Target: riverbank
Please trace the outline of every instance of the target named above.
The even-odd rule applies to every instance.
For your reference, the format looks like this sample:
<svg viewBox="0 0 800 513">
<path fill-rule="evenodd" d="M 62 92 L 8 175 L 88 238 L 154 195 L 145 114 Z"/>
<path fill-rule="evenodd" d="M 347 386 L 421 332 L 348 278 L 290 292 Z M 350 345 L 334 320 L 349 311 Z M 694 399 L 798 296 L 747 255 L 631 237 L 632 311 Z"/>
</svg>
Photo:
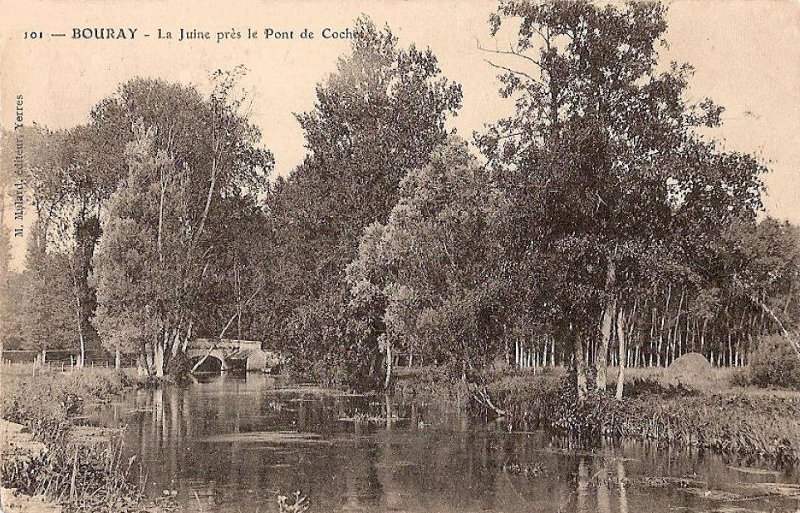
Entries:
<svg viewBox="0 0 800 513">
<path fill-rule="evenodd" d="M 45 444 L 35 441 L 25 426 L 0 419 L 0 433 L 2 437 L 0 444 L 4 468 L 28 457 L 39 458 L 46 450 Z M 57 503 L 45 496 L 41 495 L 32 496 L 19 493 L 17 489 L 3 487 L 0 491 L 0 504 L 3 511 L 17 513 L 62 513 L 62 508 Z"/>
<path fill-rule="evenodd" d="M 28 368 L 21 372 L 14 372 L 10 366 L 4 366 L 2 377 L 3 401 L 2 408 L 3 420 L 2 473 L 3 485 L 13 490 L 4 492 L 10 504 L 3 503 L 5 511 L 24 512 L 89 512 L 166 511 L 158 505 L 146 502 L 135 479 L 137 469 L 134 462 L 123 459 L 120 435 L 114 430 L 74 426 L 89 405 L 108 402 L 126 390 L 140 384 L 131 374 L 107 369 L 85 369 L 67 372 Z"/>
<path fill-rule="evenodd" d="M 443 373 L 429 369 L 418 372 L 408 372 L 398 381 L 397 388 L 405 393 L 462 400 L 461 407 L 467 407 L 463 399 L 470 389 L 470 409 L 495 417 L 510 431 L 526 431 L 541 428 L 580 439 L 589 444 L 599 437 L 626 438 L 655 443 L 687 446 L 740 456 L 749 461 L 789 468 L 800 463 L 800 393 L 786 390 L 773 390 L 739 385 L 742 369 L 713 369 L 713 375 L 704 376 L 695 383 L 675 382 L 660 369 L 631 369 L 626 380 L 625 394 L 622 400 L 614 399 L 612 384 L 608 393 L 591 392 L 585 401 L 577 401 L 572 377 L 562 368 L 547 368 L 538 372 L 508 370 L 491 375 L 483 387 L 467 386 L 464 382 L 448 380 Z M 616 383 L 616 370 L 610 370 L 609 383 Z"/>
</svg>

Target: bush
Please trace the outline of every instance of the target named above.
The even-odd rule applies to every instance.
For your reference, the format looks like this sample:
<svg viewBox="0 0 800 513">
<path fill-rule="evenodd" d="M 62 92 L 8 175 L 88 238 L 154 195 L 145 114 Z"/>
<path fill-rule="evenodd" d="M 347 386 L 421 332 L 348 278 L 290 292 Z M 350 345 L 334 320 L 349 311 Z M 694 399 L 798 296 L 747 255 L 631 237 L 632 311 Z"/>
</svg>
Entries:
<svg viewBox="0 0 800 513">
<path fill-rule="evenodd" d="M 137 506 L 142 498 L 139 488 L 134 484 L 133 473 L 138 467 L 134 467 L 135 459 L 125 460 L 122 456 L 122 448 L 120 440 L 112 440 L 107 444 L 98 444 L 87 446 L 58 443 L 49 446 L 47 452 L 19 454 L 2 462 L 2 476 L 4 485 L 15 489 L 20 493 L 31 495 L 44 495 L 59 502 L 66 512 L 117 513 L 141 511 Z"/>
<path fill-rule="evenodd" d="M 752 385 L 751 376 L 752 371 L 748 368 L 731 368 L 728 375 L 728 381 L 731 386 L 738 387 L 746 387 Z"/>
<path fill-rule="evenodd" d="M 510 407 L 537 402 L 555 395 L 567 380 L 567 371 L 561 368 L 547 368 L 545 372 L 535 375 L 527 371 L 515 370 L 489 377 L 487 389 L 493 399 L 499 403 Z"/>
<path fill-rule="evenodd" d="M 764 387 L 775 386 L 800 390 L 800 359 L 784 338 L 778 335 L 772 335 L 760 338 L 758 347 L 751 357 L 751 380 L 753 384 Z"/>
<path fill-rule="evenodd" d="M 593 437 L 610 433 L 611 429 L 610 424 L 616 416 L 608 412 L 617 406 L 617 401 L 611 396 L 591 390 L 585 401 L 579 401 L 575 384 L 575 371 L 557 368 L 537 375 L 528 375 L 513 374 L 500 377 L 488 384 L 488 391 L 494 401 L 499 404 L 506 412 L 507 421 L 513 426 L 529 429 L 540 427 L 549 428 L 561 433 L 578 435 L 584 437 Z"/>
<path fill-rule="evenodd" d="M 26 425 L 37 440 L 42 441 L 60 438 L 64 434 L 69 421 L 69 417 L 82 414 L 83 408 L 83 401 L 80 396 L 68 390 L 57 380 L 44 380 L 21 381 L 13 392 L 4 394 L 3 401 L 3 417 L 12 422 Z"/>
<path fill-rule="evenodd" d="M 71 417 L 82 415 L 85 403 L 109 401 L 112 396 L 120 393 L 130 380 L 120 372 L 95 369 L 84 369 L 78 372 L 64 373 L 58 372 L 19 377 L 12 383 L 4 382 L 4 392 L 2 400 L 2 416 L 10 421 L 25 425 L 29 428 L 37 440 L 45 441 L 62 437 Z"/>
<path fill-rule="evenodd" d="M 624 390 L 624 394 L 626 398 L 632 398 L 641 396 L 654 395 L 665 398 L 694 396 L 699 394 L 698 390 L 685 386 L 682 382 L 676 385 L 671 383 L 665 384 L 657 379 L 645 377 L 633 379 L 633 382 L 627 385 Z"/>
<path fill-rule="evenodd" d="M 800 462 L 800 433 L 797 422 L 800 417 L 800 399 L 793 397 L 779 397 L 772 395 L 700 394 L 681 387 L 666 388 L 653 379 L 639 379 L 628 389 L 633 393 L 620 402 L 610 395 L 591 390 L 583 402 L 577 399 L 574 371 L 567 374 L 543 376 L 507 376 L 489 384 L 489 390 L 493 401 L 505 409 L 509 429 L 524 430 L 539 427 L 551 430 L 558 434 L 574 436 L 583 441 L 596 442 L 598 436 L 622 437 L 707 448 L 722 452 L 769 458 L 780 466 L 791 466 Z"/>
</svg>

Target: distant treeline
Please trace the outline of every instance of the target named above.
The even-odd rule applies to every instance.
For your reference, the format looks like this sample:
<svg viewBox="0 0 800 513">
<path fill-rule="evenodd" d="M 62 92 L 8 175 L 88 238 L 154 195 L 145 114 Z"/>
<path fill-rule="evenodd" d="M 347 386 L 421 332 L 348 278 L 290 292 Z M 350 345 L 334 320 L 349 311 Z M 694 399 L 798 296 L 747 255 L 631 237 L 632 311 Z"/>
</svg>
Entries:
<svg viewBox="0 0 800 513">
<path fill-rule="evenodd" d="M 138 356 L 141 369 L 158 376 L 182 367 L 187 342 L 195 336 L 262 340 L 291 354 L 294 371 L 325 383 L 362 387 L 388 386 L 397 353 L 414 353 L 420 363 L 437 363 L 474 382 L 499 364 L 574 366 L 580 393 L 588 388 L 587 368 L 595 368 L 595 387 L 606 389 L 606 365 L 666 365 L 685 352 L 700 351 L 717 365 L 743 365 L 763 333 L 780 333 L 796 356 L 800 259 L 797 227 L 766 217 L 759 221 L 765 167 L 755 156 L 722 149 L 701 131 L 721 125 L 724 109 L 708 99 L 690 103 L 685 94 L 692 74 L 689 65 L 658 62 L 658 52 L 666 30 L 665 7 L 657 2 L 601 6 L 584 1 L 535 3 L 504 0 L 490 19 L 490 34 L 515 41 L 509 49 L 485 50 L 488 63 L 500 73 L 500 95 L 513 102 L 515 113 L 490 125 L 467 142 L 445 127 L 462 107 L 461 86 L 444 77 L 431 50 L 402 46 L 388 27 L 380 29 L 366 18 L 357 20 L 350 53 L 339 59 L 336 71 L 317 86 L 314 108 L 296 116 L 306 138 L 307 158 L 287 177 L 268 180 L 274 161 L 247 115 L 247 98 L 236 82 L 243 69 L 215 72 L 207 98 L 192 87 L 152 79 L 134 78 L 95 106 L 89 124 L 55 132 L 39 126 L 26 127 L 26 193 L 36 217 L 24 272 L 5 274 L 4 344 L 24 348 L 97 348 Z M 8 185 L 10 161 L 2 164 Z M 2 239 L 6 263 L 9 239 Z"/>
</svg>

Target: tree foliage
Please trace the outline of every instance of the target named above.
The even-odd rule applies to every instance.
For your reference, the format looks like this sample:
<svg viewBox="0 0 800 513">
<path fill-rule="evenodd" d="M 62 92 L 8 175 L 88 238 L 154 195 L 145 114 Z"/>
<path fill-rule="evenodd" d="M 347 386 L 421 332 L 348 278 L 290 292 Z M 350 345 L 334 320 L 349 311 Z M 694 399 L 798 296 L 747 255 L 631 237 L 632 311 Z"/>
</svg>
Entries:
<svg viewBox="0 0 800 513">
<path fill-rule="evenodd" d="M 276 279 L 280 284 L 269 300 L 273 317 L 266 321 L 272 339 L 289 347 L 295 354 L 298 367 L 310 369 L 315 361 L 330 360 L 350 352 L 341 350 L 342 345 L 352 347 L 362 360 L 373 361 L 376 350 L 376 331 L 367 336 L 364 331 L 381 330 L 370 315 L 360 316 L 350 309 L 344 273 L 345 267 L 355 256 L 359 238 L 364 227 L 376 221 L 384 222 L 398 197 L 398 185 L 408 171 L 425 166 L 434 147 L 446 139 L 445 120 L 461 106 L 461 87 L 441 77 L 436 57 L 428 50 L 419 50 L 413 45 L 404 50 L 389 28 L 379 29 L 367 18 L 357 20 L 350 53 L 339 60 L 336 71 L 318 87 L 315 109 L 297 116 L 306 138 L 308 157 L 286 180 L 279 180 L 268 200 L 270 221 L 275 227 L 276 244 L 280 247 Z M 376 366 L 367 363 L 364 367 L 367 373 Z M 340 359 L 341 367 L 350 366 Z"/>
<path fill-rule="evenodd" d="M 25 291 L 20 309 L 30 347 L 83 346 L 97 328 L 106 349 L 139 354 L 144 369 L 162 375 L 194 336 L 252 338 L 288 352 L 305 378 L 366 388 L 387 385 L 399 353 L 445 366 L 467 379 L 479 381 L 500 361 L 524 366 L 573 365 L 579 395 L 587 394 L 593 366 L 595 388 L 605 390 L 607 365 L 667 365 L 685 352 L 700 351 L 716 365 L 743 365 L 760 340 L 788 340 L 784 353 L 800 355 L 798 283 L 800 279 L 800 240 L 795 225 L 759 217 L 765 168 L 757 156 L 727 150 L 709 135 L 722 123 L 723 108 L 709 99 L 690 100 L 691 66 L 659 60 L 667 28 L 664 4 L 654 2 L 596 3 L 583 0 L 540 2 L 501 0 L 489 28 L 498 41 L 511 36 L 511 46 L 485 49 L 489 64 L 500 72 L 500 95 L 514 102 L 514 112 L 476 134 L 473 148 L 447 131 L 446 122 L 461 109 L 461 87 L 443 77 L 433 52 L 401 44 L 390 29 L 359 18 L 349 51 L 317 89 L 313 108 L 296 116 L 306 140 L 307 157 L 289 176 L 267 182 L 273 156 L 260 145 L 261 133 L 249 120 L 245 97 L 236 84 L 242 69 L 214 73 L 212 94 L 203 97 L 194 87 L 141 78 L 130 80 L 92 110 L 89 124 L 60 131 L 26 126 L 27 161 L 23 171 L 36 218 L 26 272 L 10 279 Z"/>
<path fill-rule="evenodd" d="M 502 188 L 510 193 L 513 214 L 508 229 L 509 259 L 518 264 L 517 284 L 530 290 L 534 276 L 538 292 L 525 291 L 535 306 L 524 302 L 525 308 L 553 312 L 555 322 L 573 334 L 579 381 L 583 371 L 584 347 L 597 339 L 598 387 L 605 388 L 605 362 L 618 308 L 631 308 L 637 292 L 654 281 L 702 279 L 706 244 L 734 222 L 753 222 L 760 204 L 762 166 L 751 156 L 723 151 L 701 136 L 700 128 L 718 126 L 722 109 L 707 99 L 692 104 L 685 99 L 691 68 L 687 65 L 659 66 L 658 53 L 666 27 L 665 7 L 659 3 L 595 4 L 586 1 L 533 3 L 511 0 L 502 2 L 491 23 L 495 35 L 511 20 L 518 22 L 517 39 L 509 51 L 494 51 L 493 59 L 503 59 L 501 95 L 516 99 L 516 114 L 493 125 L 477 142 L 498 173 Z"/>
<path fill-rule="evenodd" d="M 255 273 L 240 273 L 235 264 L 236 281 L 220 279 L 231 270 L 227 266 L 236 254 L 228 245 L 231 232 L 242 234 L 239 223 L 257 214 L 257 196 L 264 186 L 263 181 L 272 164 L 271 154 L 256 146 L 261 135 L 242 113 L 243 98 L 235 95 L 235 74 L 216 74 L 216 86 L 208 100 L 202 99 L 194 89 L 162 83 L 135 81 L 122 87 L 119 96 L 101 107 L 123 118 L 130 114 L 122 107 L 134 102 L 130 94 L 140 95 L 146 103 L 151 101 L 150 118 L 139 117 L 132 124 L 132 137 L 125 147 L 127 174 L 110 198 L 101 251 L 96 260 L 99 304 L 97 323 L 109 342 L 118 347 L 121 339 L 113 334 L 122 331 L 135 335 L 129 339 L 138 345 L 148 372 L 162 375 L 172 359 L 182 352 L 192 335 L 197 333 L 218 335 L 231 324 L 220 323 L 219 309 L 229 308 L 228 316 L 240 315 L 245 298 L 257 294 L 261 285 L 254 283 Z"/>
<path fill-rule="evenodd" d="M 488 174 L 469 153 L 465 143 L 453 138 L 433 151 L 429 165 L 410 172 L 400 183 L 400 197 L 385 224 L 375 223 L 366 229 L 361 241 L 358 258 L 348 267 L 348 278 L 355 302 L 383 310 L 382 321 L 386 329 L 381 335 L 381 342 L 390 363 L 392 347 L 421 355 L 432 361 L 450 364 L 460 372 L 478 373 L 498 351 L 496 346 L 500 341 L 503 284 L 498 275 L 498 263 L 491 260 L 497 241 L 494 229 L 496 214 L 502 211 L 502 199 L 493 185 Z"/>
</svg>

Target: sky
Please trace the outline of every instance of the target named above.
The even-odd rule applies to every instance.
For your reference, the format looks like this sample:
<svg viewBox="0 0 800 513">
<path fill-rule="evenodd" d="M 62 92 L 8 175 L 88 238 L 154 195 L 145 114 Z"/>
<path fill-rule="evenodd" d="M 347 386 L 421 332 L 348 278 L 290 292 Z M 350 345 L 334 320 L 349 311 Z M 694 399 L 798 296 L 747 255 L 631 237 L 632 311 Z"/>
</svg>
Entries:
<svg viewBox="0 0 800 513">
<path fill-rule="evenodd" d="M 304 157 L 303 135 L 293 115 L 313 108 L 316 85 L 335 69 L 337 57 L 348 52 L 348 40 L 321 38 L 322 29 L 344 30 L 363 12 L 379 24 L 388 23 L 403 44 L 432 48 L 446 77 L 463 85 L 463 108 L 449 125 L 466 138 L 484 126 L 510 113 L 510 105 L 497 95 L 496 71 L 484 61 L 488 56 L 477 47 L 507 47 L 509 36 L 490 38 L 488 19 L 497 3 L 483 0 L 402 1 L 398 0 L 288 1 L 245 0 L 227 5 L 220 2 L 149 0 L 78 0 L 67 2 L 60 0 L 0 0 L 0 12 L 12 14 L 0 20 L 0 119 L 5 127 L 12 126 L 15 95 L 23 94 L 25 123 L 36 122 L 52 128 L 65 128 L 87 122 L 92 105 L 115 91 L 119 84 L 135 76 L 157 77 L 194 85 L 207 92 L 209 71 L 244 64 L 249 70 L 241 85 L 251 93 L 251 119 L 262 129 L 264 145 L 276 155 L 276 174 L 288 174 Z M 791 0 L 675 0 L 669 3 L 667 39 L 670 47 L 660 52 L 663 61 L 691 62 L 696 72 L 690 84 L 689 99 L 698 100 L 708 96 L 726 108 L 723 128 L 712 133 L 726 149 L 758 153 L 773 171 L 765 177 L 767 214 L 800 224 L 800 2 Z M 74 28 L 137 28 L 136 39 L 116 40 L 72 39 Z M 179 29 L 209 31 L 211 40 L 177 40 Z M 264 38 L 265 28 L 280 32 L 293 31 L 293 39 Z M 242 31 L 243 39 L 217 41 L 217 32 Z M 157 39 L 157 29 L 173 33 L 173 40 Z M 25 31 L 43 33 L 42 39 L 25 39 Z M 299 38 L 304 28 L 316 33 L 314 39 Z M 257 39 L 244 38 L 247 28 L 258 32 Z M 50 37 L 54 33 L 64 33 L 66 37 Z"/>
</svg>

